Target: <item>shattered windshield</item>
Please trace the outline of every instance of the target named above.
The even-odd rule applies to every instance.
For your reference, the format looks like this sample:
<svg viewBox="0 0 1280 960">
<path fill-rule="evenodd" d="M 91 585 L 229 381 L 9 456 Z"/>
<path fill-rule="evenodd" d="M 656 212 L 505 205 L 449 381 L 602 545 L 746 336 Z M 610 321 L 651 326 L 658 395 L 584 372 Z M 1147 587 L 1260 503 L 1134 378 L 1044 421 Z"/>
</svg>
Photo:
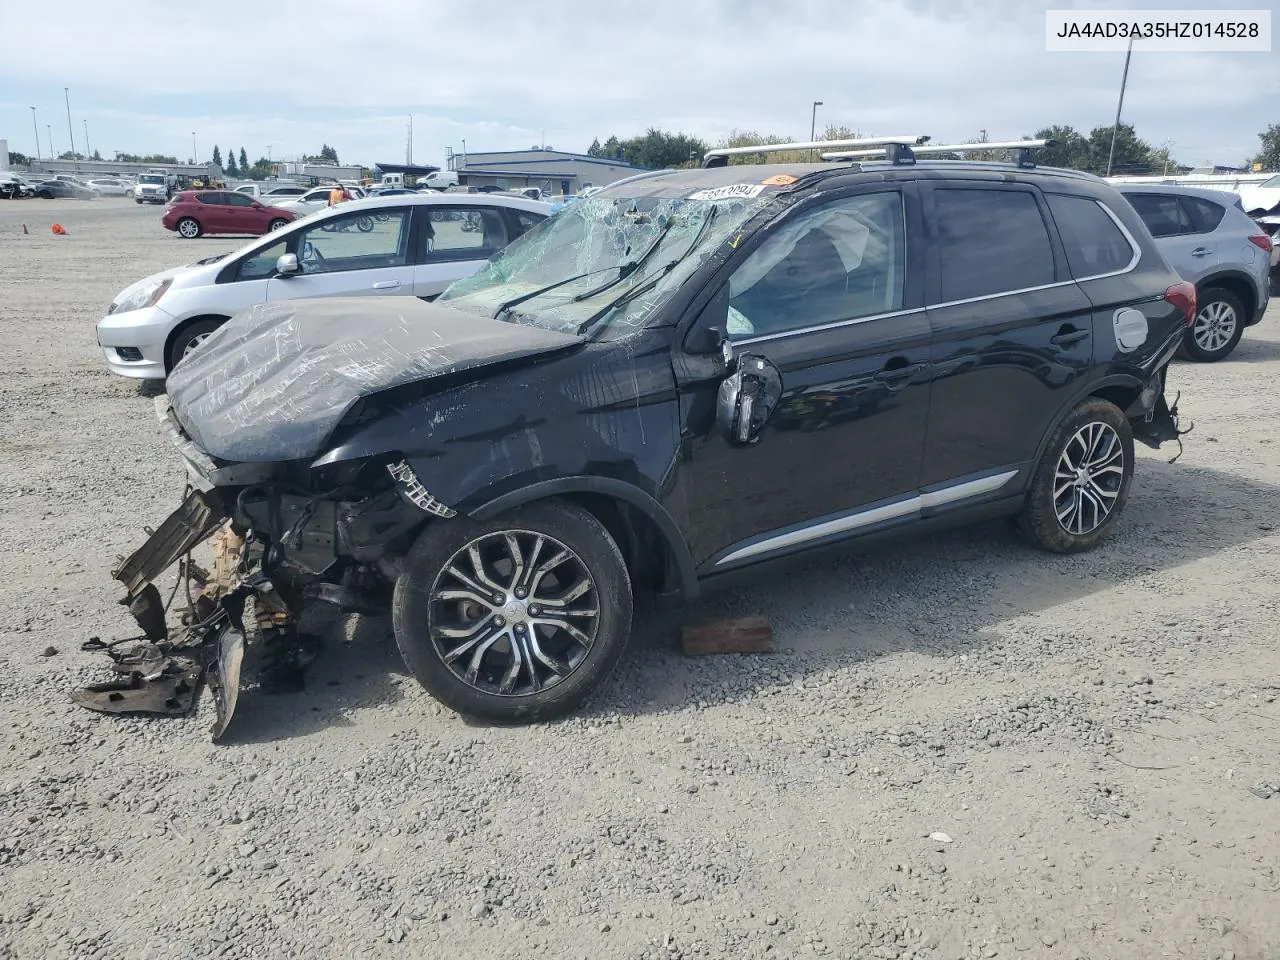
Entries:
<svg viewBox="0 0 1280 960">
<path fill-rule="evenodd" d="M 461 310 L 574 334 L 598 325 L 638 327 L 687 280 L 698 267 L 766 204 L 768 197 L 701 199 L 695 195 L 688 198 L 624 198 L 595 196 L 572 203 L 506 248 L 477 273 L 453 284 L 439 299 Z"/>
</svg>

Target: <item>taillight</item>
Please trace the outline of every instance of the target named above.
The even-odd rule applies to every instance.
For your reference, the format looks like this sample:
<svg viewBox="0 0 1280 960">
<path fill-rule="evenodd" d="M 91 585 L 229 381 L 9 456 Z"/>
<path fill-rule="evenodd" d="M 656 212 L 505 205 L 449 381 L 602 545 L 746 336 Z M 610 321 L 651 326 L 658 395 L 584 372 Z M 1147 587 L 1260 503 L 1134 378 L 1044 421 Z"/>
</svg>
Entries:
<svg viewBox="0 0 1280 960">
<path fill-rule="evenodd" d="M 1193 326 L 1197 305 L 1195 285 L 1186 281 L 1182 281 L 1167 288 L 1163 299 L 1171 304 L 1183 314 L 1185 326 Z"/>
<path fill-rule="evenodd" d="M 1249 235 L 1248 240 L 1268 254 L 1271 252 L 1271 239 L 1266 233 L 1259 233 L 1261 234 Z"/>
</svg>

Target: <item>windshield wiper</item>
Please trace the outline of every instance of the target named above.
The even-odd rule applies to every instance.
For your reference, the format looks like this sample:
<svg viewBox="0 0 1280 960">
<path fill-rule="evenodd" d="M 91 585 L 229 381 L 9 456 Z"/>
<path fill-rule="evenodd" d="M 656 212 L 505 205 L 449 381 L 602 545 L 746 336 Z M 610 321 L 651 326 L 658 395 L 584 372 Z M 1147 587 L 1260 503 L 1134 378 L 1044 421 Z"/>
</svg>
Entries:
<svg viewBox="0 0 1280 960">
<path fill-rule="evenodd" d="M 501 303 L 493 315 L 492 319 L 497 319 L 513 307 L 565 285 L 597 274 L 620 268 L 614 266 L 595 269 L 557 281 Z"/>
<path fill-rule="evenodd" d="M 647 280 L 620 295 L 588 318 L 578 327 L 577 334 L 582 335 L 601 319 L 617 308 L 625 305 L 652 289 L 660 279 L 669 273 L 699 245 L 718 211 L 718 207 L 712 206 L 703 221 L 693 239 L 682 254 L 667 263 Z M 656 244 L 645 253 L 646 258 L 656 248 Z"/>
<path fill-rule="evenodd" d="M 573 297 L 571 301 L 576 303 L 591 298 L 623 281 L 632 275 L 654 254 L 674 225 L 675 217 L 670 217 L 650 244 L 638 258 L 618 266 L 619 273 L 617 277 L 598 286 Z"/>
</svg>

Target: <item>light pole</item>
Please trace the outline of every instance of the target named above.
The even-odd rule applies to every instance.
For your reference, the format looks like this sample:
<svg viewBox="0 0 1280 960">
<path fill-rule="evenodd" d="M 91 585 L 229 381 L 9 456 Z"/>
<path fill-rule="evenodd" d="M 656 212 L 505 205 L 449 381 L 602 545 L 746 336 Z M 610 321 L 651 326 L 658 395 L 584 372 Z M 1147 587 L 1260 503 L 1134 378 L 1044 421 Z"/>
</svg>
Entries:
<svg viewBox="0 0 1280 960">
<path fill-rule="evenodd" d="M 89 140 L 87 123 L 87 119 L 83 119 L 85 135 L 85 156 L 87 161 L 90 158 L 91 152 L 89 145 Z"/>
<path fill-rule="evenodd" d="M 39 160 L 41 155 L 38 133 L 37 115 L 35 106 L 31 106 L 33 121 L 33 133 L 35 134 L 36 146 L 36 159 Z"/>
<path fill-rule="evenodd" d="M 69 88 L 64 86 L 64 98 L 66 103 L 67 117 L 70 145 L 70 151 L 74 156 L 74 139 L 69 102 Z M 78 171 L 78 162 L 75 169 Z"/>
<path fill-rule="evenodd" d="M 1106 170 L 1106 177 L 1111 175 L 1120 119 L 1133 45 L 1133 37 L 1131 36 L 1128 44 L 1122 77 L 1117 109 Z"/>
<path fill-rule="evenodd" d="M 813 101 L 812 105 L 811 120 L 811 132 L 810 141 L 814 142 L 816 134 L 816 111 L 818 107 L 824 105 L 822 101 Z M 809 158 L 811 162 L 813 159 L 813 151 L 811 147 Z"/>
<path fill-rule="evenodd" d="M 196 132 L 192 131 L 193 144 L 192 155 L 192 164 L 198 163 L 198 156 L 196 138 Z"/>
<path fill-rule="evenodd" d="M 47 122 L 46 126 L 51 160 L 56 159 L 56 153 L 53 147 L 51 129 L 51 124 Z"/>
</svg>

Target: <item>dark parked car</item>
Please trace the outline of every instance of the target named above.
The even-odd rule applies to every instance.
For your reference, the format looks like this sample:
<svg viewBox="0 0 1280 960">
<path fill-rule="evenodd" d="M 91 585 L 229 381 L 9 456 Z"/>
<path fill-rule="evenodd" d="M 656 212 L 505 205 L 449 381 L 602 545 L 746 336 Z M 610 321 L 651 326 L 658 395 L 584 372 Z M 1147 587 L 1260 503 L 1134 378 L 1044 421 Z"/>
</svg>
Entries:
<svg viewBox="0 0 1280 960">
<path fill-rule="evenodd" d="M 530 721 L 566 713 L 602 684 L 630 636 L 635 590 L 692 597 L 712 583 L 778 559 L 877 533 L 1014 516 L 1030 541 L 1060 554 L 1090 549 L 1114 530 L 1132 487 L 1135 438 L 1155 447 L 1179 434 L 1165 397 L 1165 371 L 1195 313 L 1194 289 L 1171 271 L 1135 212 L 1115 190 L 1091 175 L 997 163 L 898 159 L 891 163 L 730 166 L 640 174 L 563 208 L 430 304 L 405 298 L 266 303 L 232 319 L 173 371 L 158 409 L 199 488 L 116 573 L 148 635 L 163 636 L 163 612 L 153 579 L 229 518 L 239 560 L 230 598 L 260 597 L 270 615 L 257 643 L 286 646 L 299 607 L 318 598 L 350 609 L 391 610 L 396 641 L 411 671 L 435 697 L 461 713 L 501 721 Z M 206 601 L 197 640 L 216 654 L 216 685 L 233 704 L 245 638 L 236 619 Z"/>
<path fill-rule="evenodd" d="M 0 197 L 7 199 L 19 199 L 34 196 L 36 192 L 36 186 L 17 174 L 7 173 L 0 175 Z"/>
<path fill-rule="evenodd" d="M 165 228 L 177 232 L 182 238 L 193 239 L 205 234 L 261 235 L 279 229 L 295 219 L 295 213 L 265 205 L 245 194 L 228 191 L 185 191 L 175 195 L 166 207 L 161 221 Z"/>
<path fill-rule="evenodd" d="M 90 189 L 73 182 L 62 180 L 49 180 L 38 183 L 35 188 L 35 196 L 44 199 L 66 198 L 88 200 L 94 199 L 95 195 Z"/>
</svg>

